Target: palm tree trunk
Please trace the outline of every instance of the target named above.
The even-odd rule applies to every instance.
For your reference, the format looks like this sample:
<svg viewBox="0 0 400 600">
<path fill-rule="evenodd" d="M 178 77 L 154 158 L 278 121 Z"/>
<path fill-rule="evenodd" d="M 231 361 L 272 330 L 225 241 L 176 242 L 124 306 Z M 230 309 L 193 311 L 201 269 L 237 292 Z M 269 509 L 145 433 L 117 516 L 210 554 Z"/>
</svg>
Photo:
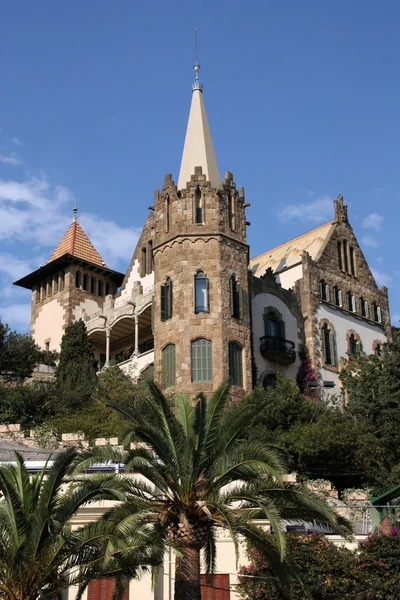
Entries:
<svg viewBox="0 0 400 600">
<path fill-rule="evenodd" d="M 200 575 L 200 550 L 196 548 L 184 548 L 184 557 L 177 557 L 175 567 L 175 589 L 174 600 L 201 600 Z"/>
</svg>

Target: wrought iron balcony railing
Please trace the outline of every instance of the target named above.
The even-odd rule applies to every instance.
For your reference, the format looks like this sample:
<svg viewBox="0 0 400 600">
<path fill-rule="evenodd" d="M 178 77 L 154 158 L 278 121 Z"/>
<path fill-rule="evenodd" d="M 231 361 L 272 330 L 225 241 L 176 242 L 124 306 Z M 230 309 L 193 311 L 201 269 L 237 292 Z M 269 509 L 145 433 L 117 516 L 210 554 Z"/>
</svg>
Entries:
<svg viewBox="0 0 400 600">
<path fill-rule="evenodd" d="M 290 364 L 295 362 L 296 358 L 295 343 L 276 336 L 264 336 L 260 338 L 260 351 L 263 357 L 273 362 L 276 362 L 282 364 Z"/>
</svg>

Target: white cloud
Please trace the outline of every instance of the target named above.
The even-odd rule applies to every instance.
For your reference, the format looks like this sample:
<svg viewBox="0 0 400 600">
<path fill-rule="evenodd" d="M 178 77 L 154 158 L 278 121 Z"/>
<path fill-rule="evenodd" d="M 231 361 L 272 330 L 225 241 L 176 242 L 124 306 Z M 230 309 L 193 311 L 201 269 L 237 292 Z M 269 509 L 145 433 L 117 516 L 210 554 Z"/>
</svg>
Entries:
<svg viewBox="0 0 400 600">
<path fill-rule="evenodd" d="M 24 260 L 14 256 L 8 253 L 0 253 L 0 272 L 4 273 L 8 276 L 14 280 L 17 280 L 36 268 L 35 266 L 39 259 Z"/>
<path fill-rule="evenodd" d="M 333 217 L 333 200 L 327 196 L 321 196 L 308 203 L 290 204 L 286 206 L 278 212 L 278 219 L 283 222 L 295 219 L 313 224 L 323 222 Z"/>
<path fill-rule="evenodd" d="M 371 271 L 376 281 L 379 286 L 388 286 L 392 282 L 392 278 L 393 277 L 388 274 L 373 268 L 371 268 Z"/>
<path fill-rule="evenodd" d="M 384 221 L 384 217 L 375 213 L 371 213 L 371 214 L 364 218 L 362 222 L 362 227 L 366 229 L 371 229 L 377 232 L 379 232 L 381 229 Z"/>
<path fill-rule="evenodd" d="M 373 237 L 369 235 L 364 235 L 361 240 L 362 244 L 369 247 L 376 248 L 380 246 L 380 244 L 378 240 L 377 240 Z"/>
<path fill-rule="evenodd" d="M 24 145 L 23 144 L 23 142 L 16 136 L 14 136 L 11 140 L 12 143 L 18 146 Z"/>
<path fill-rule="evenodd" d="M 20 241 L 37 244 L 40 249 L 48 249 L 43 253 L 47 256 L 64 234 L 71 220 L 74 195 L 68 188 L 61 186 L 51 186 L 46 176 L 39 178 L 31 178 L 21 182 L 10 180 L 0 180 L 0 240 L 15 241 Z M 90 213 L 81 213 L 79 217 L 79 221 L 94 245 L 110 268 L 119 269 L 118 262 L 123 261 L 125 265 L 129 261 L 141 231 L 133 227 L 121 227 L 112 221 L 104 220 Z"/>
<path fill-rule="evenodd" d="M 13 166 L 18 166 L 24 163 L 23 162 L 14 152 L 12 152 L 8 155 L 0 154 L 0 162 L 6 164 Z"/>
<path fill-rule="evenodd" d="M 0 307 L 0 317 L 4 322 L 9 324 L 12 329 L 15 328 L 23 332 L 29 332 L 30 324 L 30 319 L 31 303 L 25 304 L 12 304 L 8 306 L 4 307 Z"/>
</svg>

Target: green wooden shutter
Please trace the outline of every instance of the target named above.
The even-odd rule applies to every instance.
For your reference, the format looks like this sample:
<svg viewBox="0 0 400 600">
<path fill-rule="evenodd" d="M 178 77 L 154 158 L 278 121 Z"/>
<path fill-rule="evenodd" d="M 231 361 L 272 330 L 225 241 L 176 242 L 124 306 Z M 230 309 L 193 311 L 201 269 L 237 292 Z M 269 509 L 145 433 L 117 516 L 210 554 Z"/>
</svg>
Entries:
<svg viewBox="0 0 400 600">
<path fill-rule="evenodd" d="M 167 318 L 172 318 L 173 308 L 173 299 L 172 284 L 172 280 L 169 280 L 168 284 L 168 307 Z"/>
<path fill-rule="evenodd" d="M 165 321 L 166 319 L 166 293 L 167 289 L 165 285 L 161 285 L 160 290 L 160 315 L 161 321 Z"/>
</svg>

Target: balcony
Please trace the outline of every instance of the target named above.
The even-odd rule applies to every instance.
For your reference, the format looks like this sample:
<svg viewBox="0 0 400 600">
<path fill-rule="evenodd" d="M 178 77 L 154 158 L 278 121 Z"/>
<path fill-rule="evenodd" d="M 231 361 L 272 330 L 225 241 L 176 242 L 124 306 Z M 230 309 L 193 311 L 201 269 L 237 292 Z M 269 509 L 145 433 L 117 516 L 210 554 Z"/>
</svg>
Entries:
<svg viewBox="0 0 400 600">
<path fill-rule="evenodd" d="M 296 358 L 295 343 L 276 336 L 264 336 L 260 338 L 260 351 L 263 357 L 270 361 L 285 365 L 291 364 L 295 362 Z"/>
</svg>

